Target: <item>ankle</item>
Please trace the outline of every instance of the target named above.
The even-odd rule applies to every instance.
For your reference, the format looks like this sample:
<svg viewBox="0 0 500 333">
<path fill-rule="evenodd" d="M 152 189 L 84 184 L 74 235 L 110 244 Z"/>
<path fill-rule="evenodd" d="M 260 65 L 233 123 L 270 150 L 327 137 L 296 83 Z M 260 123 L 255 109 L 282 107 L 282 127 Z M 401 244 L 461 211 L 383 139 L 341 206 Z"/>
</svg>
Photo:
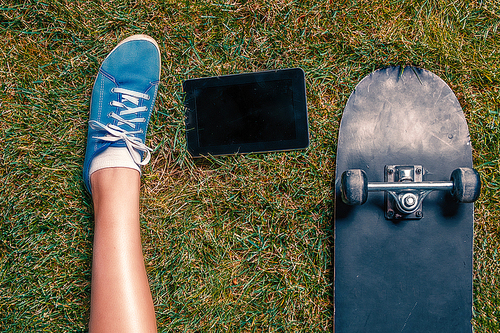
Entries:
<svg viewBox="0 0 500 333">
<path fill-rule="evenodd" d="M 95 197 L 94 191 L 101 193 L 105 192 L 107 194 L 114 192 L 121 194 L 131 192 L 139 192 L 140 186 L 140 173 L 136 169 L 123 167 L 110 167 L 108 168 L 104 168 L 96 171 L 90 176 L 90 180 L 93 197 Z"/>
</svg>

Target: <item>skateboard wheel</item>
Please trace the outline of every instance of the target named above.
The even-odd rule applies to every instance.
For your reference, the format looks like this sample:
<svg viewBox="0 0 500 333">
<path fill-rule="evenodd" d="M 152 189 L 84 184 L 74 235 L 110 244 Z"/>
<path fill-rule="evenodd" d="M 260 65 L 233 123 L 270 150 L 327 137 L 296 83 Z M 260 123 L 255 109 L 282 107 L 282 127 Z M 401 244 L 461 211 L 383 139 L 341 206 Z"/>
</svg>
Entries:
<svg viewBox="0 0 500 333">
<path fill-rule="evenodd" d="M 366 174 L 363 170 L 359 169 L 351 169 L 344 172 L 341 177 L 341 188 L 342 200 L 345 204 L 350 205 L 360 205 L 365 203 L 367 199 L 368 193 L 368 183 Z"/>
<path fill-rule="evenodd" d="M 481 185 L 480 177 L 478 173 L 475 169 L 469 168 L 458 168 L 453 171 L 450 179 L 453 183 L 453 188 L 451 192 L 452 196 L 459 202 L 464 203 L 469 203 L 473 202 L 479 198 Z"/>
</svg>

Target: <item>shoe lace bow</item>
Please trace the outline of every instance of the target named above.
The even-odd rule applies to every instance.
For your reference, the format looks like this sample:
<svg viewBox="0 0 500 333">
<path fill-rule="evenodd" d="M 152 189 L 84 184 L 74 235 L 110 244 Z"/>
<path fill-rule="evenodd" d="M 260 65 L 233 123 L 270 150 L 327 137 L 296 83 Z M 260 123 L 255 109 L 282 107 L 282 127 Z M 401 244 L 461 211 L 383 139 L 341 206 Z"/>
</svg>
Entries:
<svg viewBox="0 0 500 333">
<path fill-rule="evenodd" d="M 113 101 L 109 104 L 122 110 L 118 113 L 110 112 L 108 116 L 118 121 L 116 125 L 112 124 L 105 125 L 97 121 L 93 120 L 89 121 L 89 126 L 97 130 L 103 130 L 107 132 L 106 136 L 93 137 L 102 141 L 114 142 L 123 140 L 135 163 L 139 165 L 145 165 L 150 161 L 152 149 L 146 146 L 141 139 L 134 136 L 144 132 L 141 130 L 136 130 L 136 123 L 142 123 L 147 120 L 142 117 L 138 117 L 131 119 L 124 119 L 122 116 L 140 112 L 147 111 L 147 106 L 138 106 L 140 99 L 150 100 L 149 95 L 131 90 L 120 88 L 113 88 L 111 92 L 121 94 L 122 101 Z M 128 131 L 119 126 L 127 125 L 134 130 Z M 126 101 L 131 103 L 136 107 L 130 107 L 124 104 Z M 144 159 L 141 159 L 140 151 L 145 153 Z"/>
</svg>

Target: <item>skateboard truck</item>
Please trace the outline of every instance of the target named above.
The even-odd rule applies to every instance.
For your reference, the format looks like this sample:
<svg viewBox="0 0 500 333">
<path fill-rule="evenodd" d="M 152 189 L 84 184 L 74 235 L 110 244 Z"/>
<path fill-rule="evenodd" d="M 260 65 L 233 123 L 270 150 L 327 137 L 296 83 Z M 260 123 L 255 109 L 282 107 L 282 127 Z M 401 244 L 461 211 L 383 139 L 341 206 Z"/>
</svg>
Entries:
<svg viewBox="0 0 500 333">
<path fill-rule="evenodd" d="M 464 203 L 474 202 L 479 197 L 481 184 L 478 172 L 471 168 L 459 168 L 453 171 L 449 181 L 433 181 L 423 182 L 424 168 L 420 165 L 407 166 L 393 165 L 386 165 L 384 173 L 384 182 L 368 182 L 366 174 L 362 169 L 350 169 L 344 172 L 341 177 L 341 192 L 343 202 L 349 205 L 360 205 L 366 203 L 368 192 L 385 191 L 385 218 L 391 220 L 421 219 L 423 217 L 422 202 L 429 193 L 435 190 L 441 190 L 450 191 L 452 196 L 459 202 Z"/>
</svg>

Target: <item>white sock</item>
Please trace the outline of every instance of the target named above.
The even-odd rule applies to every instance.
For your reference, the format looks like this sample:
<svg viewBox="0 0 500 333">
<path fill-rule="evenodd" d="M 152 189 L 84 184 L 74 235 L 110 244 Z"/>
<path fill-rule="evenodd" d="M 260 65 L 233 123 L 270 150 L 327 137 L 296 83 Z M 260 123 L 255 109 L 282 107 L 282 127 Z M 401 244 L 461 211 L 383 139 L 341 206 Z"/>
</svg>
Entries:
<svg viewBox="0 0 500 333">
<path fill-rule="evenodd" d="M 94 172 L 104 168 L 119 167 L 129 168 L 137 170 L 141 172 L 140 168 L 134 161 L 129 151 L 126 147 L 109 147 L 94 158 L 91 163 L 89 170 L 89 177 Z"/>
</svg>

